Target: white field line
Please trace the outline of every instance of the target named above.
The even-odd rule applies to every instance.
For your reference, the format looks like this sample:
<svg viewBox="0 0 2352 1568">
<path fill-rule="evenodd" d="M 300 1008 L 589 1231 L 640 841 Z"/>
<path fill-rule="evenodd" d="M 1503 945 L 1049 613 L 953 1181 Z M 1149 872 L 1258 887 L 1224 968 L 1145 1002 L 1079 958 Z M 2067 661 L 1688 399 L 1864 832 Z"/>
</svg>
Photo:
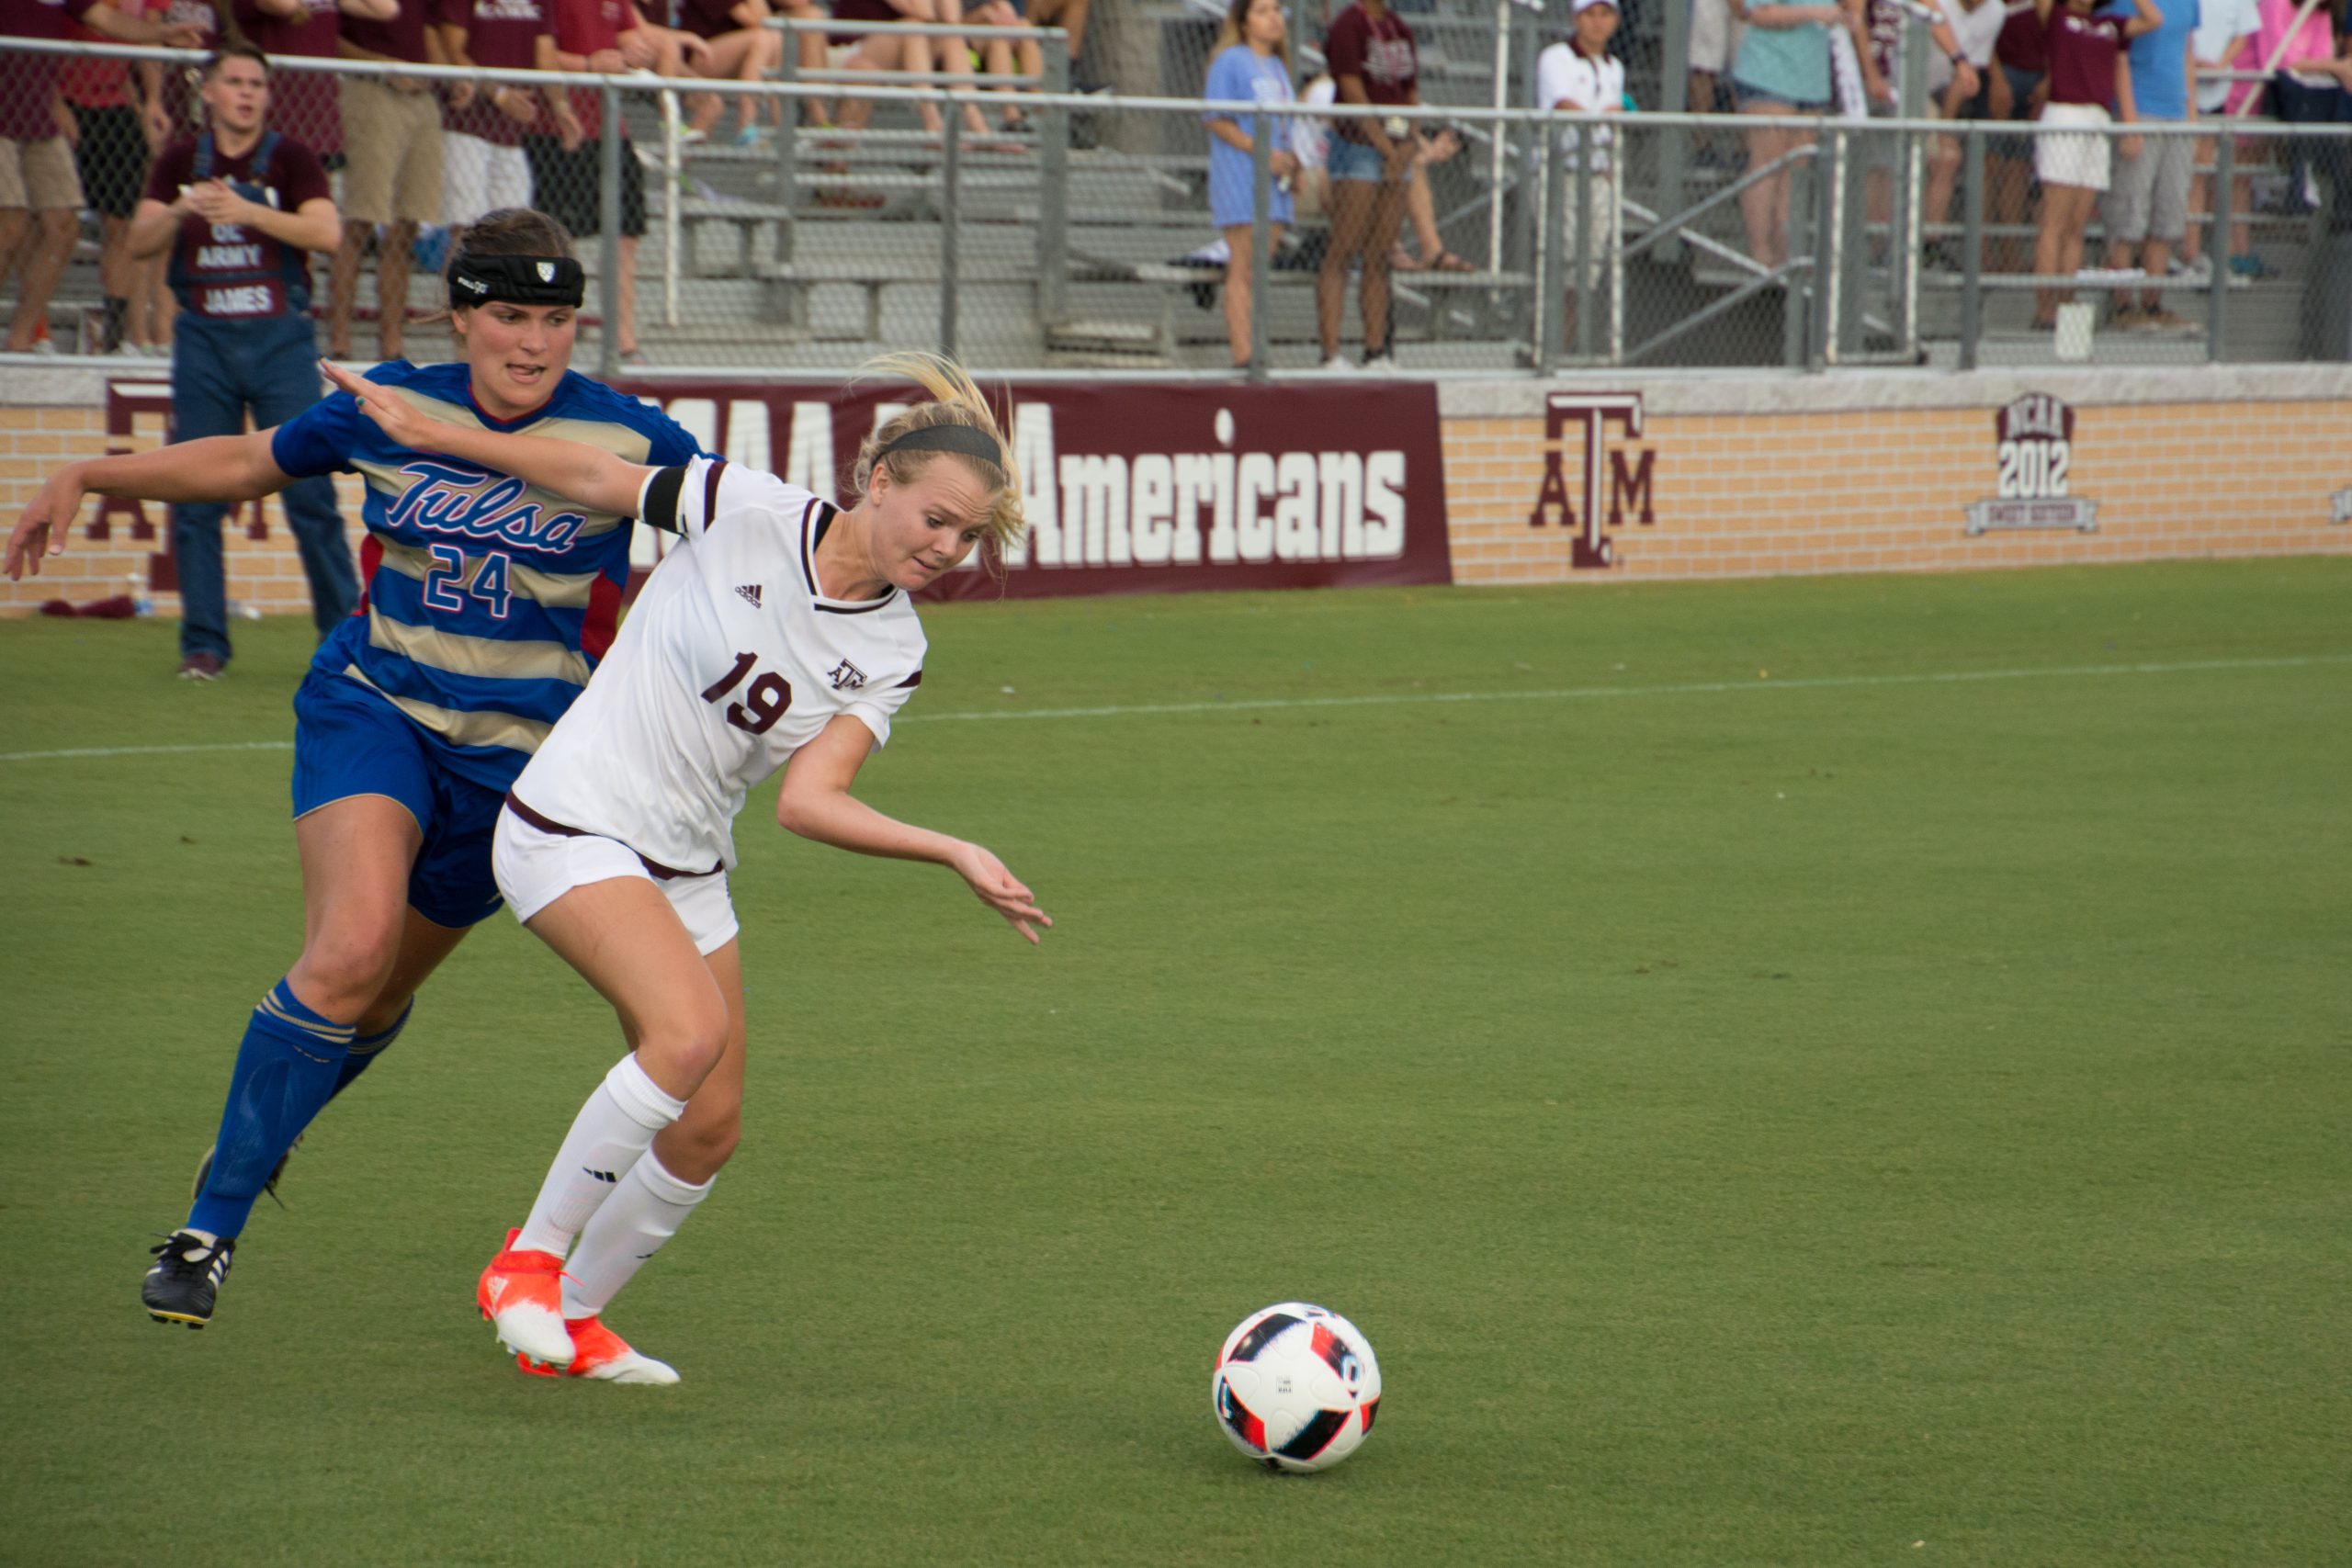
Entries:
<svg viewBox="0 0 2352 1568">
<path fill-rule="evenodd" d="M 1247 699 L 1038 709 L 1012 709 L 907 715 L 894 723 L 1035 720 L 1161 716 L 1243 711 L 1290 711 L 1370 706 L 1491 702 L 1520 703 L 1677 696 L 1718 694 L 1962 684 L 1992 682 L 2278 670 L 2352 664 L 2352 654 L 2223 660 L 1781 679 L 1760 675 L 1753 680 L 1634 686 L 1597 686 L 1488 692 L 1402 693 L 1344 696 Z M 289 750 L 290 739 L 239 742 L 68 749 L 0 753 L 0 762 L 239 751 Z"/>
</svg>

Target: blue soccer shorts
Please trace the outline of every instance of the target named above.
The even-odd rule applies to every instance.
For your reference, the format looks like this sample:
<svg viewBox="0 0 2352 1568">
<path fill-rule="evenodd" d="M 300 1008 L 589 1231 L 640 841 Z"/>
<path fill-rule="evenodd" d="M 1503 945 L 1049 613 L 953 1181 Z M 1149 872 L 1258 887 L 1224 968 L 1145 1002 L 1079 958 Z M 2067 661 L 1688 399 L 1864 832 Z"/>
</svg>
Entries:
<svg viewBox="0 0 2352 1568">
<path fill-rule="evenodd" d="M 426 734 L 381 695 L 350 679 L 313 670 L 306 673 L 293 702 L 298 723 L 291 793 L 297 818 L 335 801 L 361 795 L 381 795 L 397 801 L 413 816 L 423 833 L 423 843 L 411 871 L 407 902 L 427 919 L 444 927 L 467 928 L 498 910 L 502 901 L 492 872 L 492 840 L 503 797 L 503 792 L 459 776 L 444 765 Z"/>
</svg>

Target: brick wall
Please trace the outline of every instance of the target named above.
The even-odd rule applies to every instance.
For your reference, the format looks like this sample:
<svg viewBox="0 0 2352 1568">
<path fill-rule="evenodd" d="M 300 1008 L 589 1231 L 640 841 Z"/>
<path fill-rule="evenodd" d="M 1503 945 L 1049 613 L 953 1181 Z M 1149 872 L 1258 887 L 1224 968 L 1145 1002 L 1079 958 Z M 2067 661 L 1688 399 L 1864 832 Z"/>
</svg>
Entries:
<svg viewBox="0 0 2352 1568">
<path fill-rule="evenodd" d="M 167 547 L 168 508 L 157 503 L 114 502 L 105 512 L 106 538 L 92 540 L 88 532 L 100 519 L 101 502 L 87 499 L 67 555 L 41 561 L 41 574 L 15 583 L 0 576 L 0 614 L 30 612 L 49 599 L 62 598 L 78 604 L 130 592 L 133 575 L 150 585 L 157 615 L 177 616 L 179 598 L 169 589 L 151 586 L 169 579 L 160 554 Z M 161 413 L 139 413 L 128 435 L 109 435 L 103 390 L 93 376 L 85 400 L 62 406 L 0 406 L 0 523 L 10 528 L 48 476 L 74 458 L 151 449 L 164 441 L 164 421 Z M 248 537 L 257 509 L 245 508 L 224 529 L 230 598 L 265 613 L 309 613 L 308 587 L 280 509 L 273 499 L 257 508 L 265 538 Z M 359 480 L 345 476 L 336 481 L 356 560 L 361 534 L 358 525 Z M 142 517 L 153 537 L 137 537 L 137 520 Z"/>
<path fill-rule="evenodd" d="M 2352 367 L 2275 367 L 2154 371 L 1902 373 L 1812 378 L 1673 373 L 1590 382 L 1446 382 L 1441 389 L 1452 555 L 1457 581 L 1492 583 L 2000 567 L 2177 558 L 2352 551 L 2352 523 L 2330 520 L 2352 505 Z M 160 412 L 116 413 L 129 432 L 108 435 L 105 379 L 92 372 L 22 371 L 0 382 L 0 518 L 12 523 L 46 475 L 74 457 L 154 446 L 164 436 Z M 1967 532 L 1968 508 L 1999 496 L 2001 411 L 2038 396 L 2069 415 L 2064 499 L 2096 504 L 2088 532 L 2066 525 Z M 126 591 L 132 572 L 156 574 L 166 508 L 141 507 L 158 537 L 137 539 L 127 504 L 108 513 L 107 539 L 87 539 L 96 501 L 87 502 L 73 550 L 22 584 L 0 581 L 0 614 L 28 612 L 51 596 L 84 603 Z M 307 610 L 307 590 L 279 508 L 263 505 L 264 539 L 248 537 L 249 513 L 227 530 L 231 597 L 269 614 Z M 1603 444 L 1597 528 L 1587 516 L 1584 481 L 1590 430 Z M 358 481 L 338 481 L 357 553 Z M 1606 543 L 1607 564 L 1577 565 L 1577 538 Z M 1541 525 L 1532 525 L 1550 462 L 1560 469 Z M 1649 522 L 1641 521 L 1639 479 L 1647 461 Z M 154 592 L 157 614 L 176 615 L 176 594 Z"/>
<path fill-rule="evenodd" d="M 2334 520 L 2352 503 L 2352 377 L 2343 367 L 1817 378 L 1629 377 L 1590 383 L 1449 385 L 1442 395 L 1452 558 L 1458 582 L 1495 583 L 2003 567 L 2179 558 L 2352 551 L 2352 523 Z M 2002 412 L 2021 399 L 2041 399 L 2031 412 L 2070 419 L 2063 499 L 2093 503 L 2087 532 L 2053 516 L 2043 526 L 1967 529 L 1972 504 L 2000 498 Z M 1585 498 L 1588 442 L 1597 429 L 1605 452 L 1591 525 Z M 1637 514 L 1643 462 L 1647 461 L 1649 522 Z M 1545 505 L 1547 464 L 1561 470 Z"/>
</svg>

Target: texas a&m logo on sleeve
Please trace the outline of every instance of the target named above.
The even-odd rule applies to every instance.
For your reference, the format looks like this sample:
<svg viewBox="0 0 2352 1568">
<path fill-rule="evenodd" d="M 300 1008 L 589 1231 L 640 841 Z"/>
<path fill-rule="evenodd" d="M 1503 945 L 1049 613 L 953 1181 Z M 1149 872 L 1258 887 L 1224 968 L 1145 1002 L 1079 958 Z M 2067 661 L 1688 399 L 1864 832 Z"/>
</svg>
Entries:
<svg viewBox="0 0 2352 1568">
<path fill-rule="evenodd" d="M 2071 493 L 2075 412 L 2056 396 L 2030 392 L 2013 400 L 1996 413 L 1996 495 L 1966 506 L 1965 534 L 1973 536 L 1993 531 L 2059 529 L 2095 532 L 2098 502 Z"/>
</svg>

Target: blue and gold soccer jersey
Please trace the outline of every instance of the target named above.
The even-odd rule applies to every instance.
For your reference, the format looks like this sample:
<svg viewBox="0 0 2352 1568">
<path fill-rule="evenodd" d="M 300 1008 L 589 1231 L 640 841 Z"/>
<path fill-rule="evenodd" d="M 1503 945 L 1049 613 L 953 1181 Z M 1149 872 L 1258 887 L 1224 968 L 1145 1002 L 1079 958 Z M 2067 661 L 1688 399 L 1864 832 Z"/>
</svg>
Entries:
<svg viewBox="0 0 2352 1568">
<path fill-rule="evenodd" d="M 321 644 L 313 672 L 356 682 L 379 694 L 422 730 L 442 764 L 462 778 L 502 794 L 586 682 L 613 638 L 629 569 L 630 519 L 582 508 L 509 476 L 395 444 L 339 391 L 277 429 L 271 447 L 277 466 L 292 477 L 351 470 L 366 479 L 363 596 L 354 616 Z M 660 411 L 570 371 L 547 402 L 518 421 L 497 421 L 474 404 L 464 363 L 416 367 L 401 361 L 376 367 L 368 378 L 445 422 L 582 442 L 652 468 L 682 464 L 700 454 L 695 440 Z"/>
</svg>

